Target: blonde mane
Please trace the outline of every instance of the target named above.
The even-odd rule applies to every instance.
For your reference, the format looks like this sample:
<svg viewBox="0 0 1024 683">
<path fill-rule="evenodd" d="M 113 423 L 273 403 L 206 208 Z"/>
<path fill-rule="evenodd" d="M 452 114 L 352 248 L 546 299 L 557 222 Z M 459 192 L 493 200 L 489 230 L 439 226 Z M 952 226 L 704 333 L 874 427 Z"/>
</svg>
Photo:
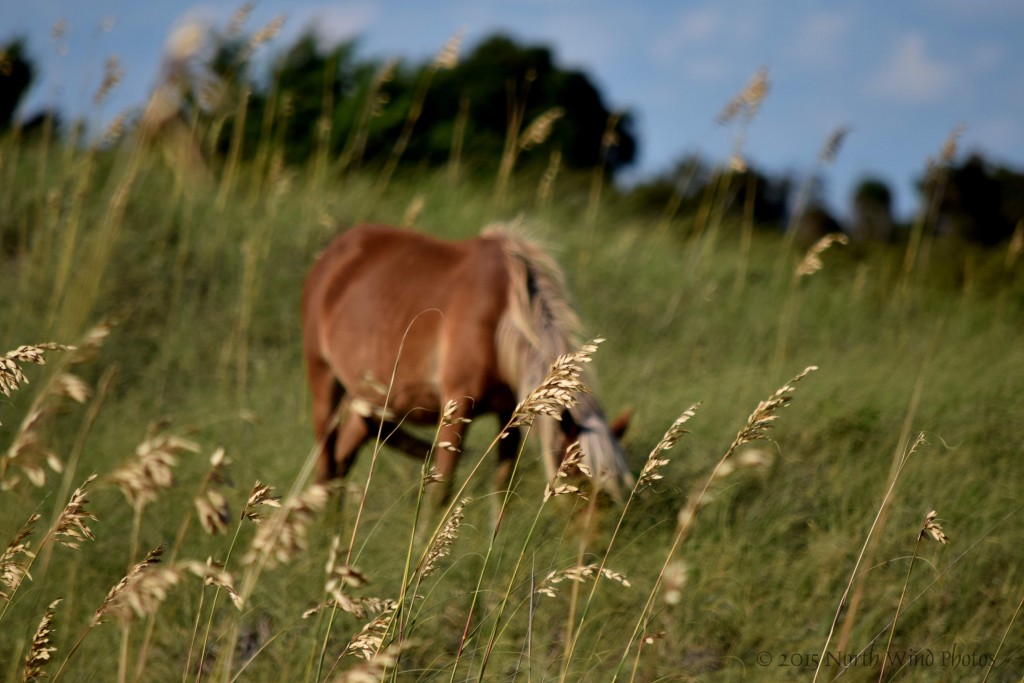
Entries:
<svg viewBox="0 0 1024 683">
<path fill-rule="evenodd" d="M 543 381 L 556 357 L 577 350 L 580 346 L 580 321 L 569 299 L 564 274 L 553 259 L 541 246 L 525 237 L 517 227 L 493 224 L 483 231 L 484 237 L 500 239 L 505 254 L 508 277 L 508 302 L 496 332 L 496 348 L 500 370 L 506 382 L 513 387 L 520 402 Z M 632 482 L 624 454 L 612 435 L 600 406 L 590 393 L 578 397 L 580 403 L 571 410 L 572 417 L 581 428 L 580 443 L 599 484 L 615 494 L 619 481 Z M 538 423 L 549 478 L 554 476 L 559 443 L 559 427 L 553 419 L 543 418 Z M 592 387 L 592 379 L 584 370 L 584 382 Z"/>
</svg>

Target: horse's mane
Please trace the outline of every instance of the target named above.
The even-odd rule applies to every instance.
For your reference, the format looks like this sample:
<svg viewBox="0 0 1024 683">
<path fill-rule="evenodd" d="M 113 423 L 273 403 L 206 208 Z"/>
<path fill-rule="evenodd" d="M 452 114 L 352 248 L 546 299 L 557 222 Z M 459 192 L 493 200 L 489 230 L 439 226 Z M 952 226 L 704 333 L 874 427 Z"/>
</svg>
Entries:
<svg viewBox="0 0 1024 683">
<path fill-rule="evenodd" d="M 499 366 L 506 381 L 514 387 L 520 402 L 544 380 L 556 357 L 579 349 L 581 324 L 568 296 L 564 274 L 548 253 L 540 245 L 524 236 L 518 226 L 492 225 L 483 231 L 483 236 L 500 239 L 505 253 L 509 283 L 507 308 L 498 325 L 496 344 Z M 581 443 L 590 465 L 598 480 L 615 493 L 620 480 L 630 482 L 631 478 L 624 456 L 612 437 L 600 406 L 590 393 L 576 397 L 580 403 L 570 412 L 582 429 Z M 553 476 L 555 464 L 552 458 L 558 438 L 556 423 L 549 419 L 541 419 L 539 425 L 549 479 Z M 593 382 L 584 369 L 584 381 L 589 387 Z"/>
<path fill-rule="evenodd" d="M 498 327 L 496 343 L 499 365 L 505 377 L 515 388 L 518 400 L 522 401 L 543 380 L 556 356 L 574 351 L 579 345 L 580 321 L 569 299 L 564 274 L 544 248 L 524 235 L 519 227 L 506 224 L 493 224 L 483 231 L 483 236 L 500 239 L 505 254 L 509 282 L 507 307 Z"/>
</svg>

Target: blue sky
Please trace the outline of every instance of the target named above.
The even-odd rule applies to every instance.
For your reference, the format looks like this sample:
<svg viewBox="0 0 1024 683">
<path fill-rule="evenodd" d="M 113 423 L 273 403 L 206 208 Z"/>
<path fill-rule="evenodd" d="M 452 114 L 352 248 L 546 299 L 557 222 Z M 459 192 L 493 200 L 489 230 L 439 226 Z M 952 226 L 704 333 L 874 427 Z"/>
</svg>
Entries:
<svg viewBox="0 0 1024 683">
<path fill-rule="evenodd" d="M 329 2 L 266 0 L 257 3 L 246 27 L 255 30 L 281 14 L 286 18 L 284 31 L 266 49 L 280 49 L 312 26 L 326 42 L 359 36 L 363 56 L 428 59 L 458 30 L 465 30 L 464 50 L 494 31 L 502 30 L 523 41 L 550 45 L 560 65 L 584 69 L 601 88 L 609 107 L 633 110 L 640 140 L 640 158 L 632 178 L 664 171 L 685 153 L 697 152 L 717 161 L 729 158 L 736 130 L 715 124 L 715 116 L 761 66 L 769 68 L 771 90 L 743 147 L 750 161 L 772 173 L 808 171 L 829 134 L 843 124 L 852 129 L 835 163 L 824 170 L 829 201 L 838 214 L 846 213 L 853 185 L 867 173 L 886 179 L 894 190 L 897 209 L 904 217 L 917 206 L 912 184 L 955 126 L 966 125 L 960 152 L 981 151 L 992 160 L 1024 169 L 1024 0 L 908 0 L 847 3 L 809 0 L 728 0 L 696 2 L 657 0 L 364 0 Z M 41 74 L 23 112 L 28 113 L 44 104 L 57 105 L 65 114 L 103 120 L 144 101 L 157 75 L 160 54 L 170 31 L 187 16 L 223 26 L 242 2 L 177 3 L 166 0 L 0 0 L 0 42 L 23 34 Z M 92 102 L 107 56 L 118 55 L 126 73 L 123 81 L 98 112 Z M 50 30 L 58 20 L 66 21 L 66 34 L 57 43 Z"/>
</svg>

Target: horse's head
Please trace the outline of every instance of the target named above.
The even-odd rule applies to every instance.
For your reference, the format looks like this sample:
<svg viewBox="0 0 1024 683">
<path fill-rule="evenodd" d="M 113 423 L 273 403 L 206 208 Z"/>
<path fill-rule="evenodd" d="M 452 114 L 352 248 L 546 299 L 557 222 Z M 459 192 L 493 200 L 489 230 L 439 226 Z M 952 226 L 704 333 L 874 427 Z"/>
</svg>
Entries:
<svg viewBox="0 0 1024 683">
<path fill-rule="evenodd" d="M 628 427 L 632 411 L 627 410 L 609 424 L 599 405 L 592 399 L 583 401 L 572 409 L 564 411 L 556 429 L 550 429 L 545 439 L 552 457 L 549 467 L 549 474 L 564 460 L 570 445 L 578 441 L 585 455 L 585 462 L 591 471 L 591 475 L 597 487 L 604 490 L 616 500 L 621 500 L 621 486 L 631 487 L 634 481 L 626 456 L 620 441 Z"/>
</svg>

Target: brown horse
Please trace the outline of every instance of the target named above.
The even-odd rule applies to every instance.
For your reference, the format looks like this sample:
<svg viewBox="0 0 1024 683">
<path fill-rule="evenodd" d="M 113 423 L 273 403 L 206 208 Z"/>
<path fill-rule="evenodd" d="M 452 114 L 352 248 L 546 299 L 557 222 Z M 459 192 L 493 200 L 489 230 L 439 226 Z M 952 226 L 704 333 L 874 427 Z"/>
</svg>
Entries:
<svg viewBox="0 0 1024 683">
<path fill-rule="evenodd" d="M 403 421 L 437 424 L 440 411 L 450 399 L 458 402 L 456 419 L 494 412 L 505 425 L 517 405 L 543 380 L 557 355 L 577 350 L 574 338 L 579 322 L 567 299 L 562 273 L 540 248 L 500 226 L 487 229 L 481 237 L 461 242 L 444 241 L 412 231 L 377 225 L 359 225 L 336 237 L 316 262 L 306 280 L 302 303 L 304 351 L 311 391 L 314 429 L 322 444 L 317 470 L 320 481 L 347 474 L 358 448 L 382 427 L 390 445 L 420 457 L 428 455 L 430 444 L 398 428 Z M 618 438 L 626 422 L 611 428 L 596 400 L 589 393 L 558 422 L 546 417 L 538 418 L 548 475 L 550 479 L 570 442 L 579 439 L 598 484 L 617 497 L 619 483 L 633 481 Z M 458 419 L 442 427 L 436 441 L 455 448 L 436 448 L 435 462 L 445 486 L 441 498 L 447 500 L 465 423 Z M 499 442 L 497 486 L 506 487 L 519 444 L 518 429 Z"/>
</svg>

